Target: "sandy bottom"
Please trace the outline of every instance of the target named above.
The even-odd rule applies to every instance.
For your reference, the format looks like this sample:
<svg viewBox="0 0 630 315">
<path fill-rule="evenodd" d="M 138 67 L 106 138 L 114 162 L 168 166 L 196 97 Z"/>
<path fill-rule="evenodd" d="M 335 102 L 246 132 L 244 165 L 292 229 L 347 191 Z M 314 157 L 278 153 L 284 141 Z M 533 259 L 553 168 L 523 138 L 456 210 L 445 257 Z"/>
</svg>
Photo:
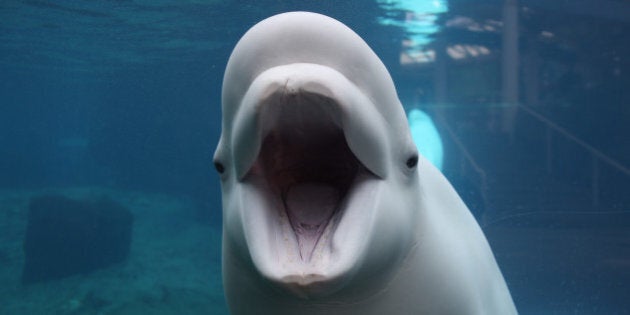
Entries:
<svg viewBox="0 0 630 315">
<path fill-rule="evenodd" d="M 195 206 L 191 200 L 173 196 L 132 192 L 124 192 L 99 188 L 73 188 L 35 191 L 0 191 L 0 314 L 227 314 L 222 289 L 220 266 L 220 252 L 221 230 L 195 219 Z M 134 214 L 133 236 L 130 255 L 127 261 L 86 275 L 77 275 L 63 279 L 24 286 L 20 281 L 24 256 L 21 243 L 25 234 L 29 198 L 48 193 L 55 193 L 79 199 L 106 195 L 129 208 Z"/>
</svg>

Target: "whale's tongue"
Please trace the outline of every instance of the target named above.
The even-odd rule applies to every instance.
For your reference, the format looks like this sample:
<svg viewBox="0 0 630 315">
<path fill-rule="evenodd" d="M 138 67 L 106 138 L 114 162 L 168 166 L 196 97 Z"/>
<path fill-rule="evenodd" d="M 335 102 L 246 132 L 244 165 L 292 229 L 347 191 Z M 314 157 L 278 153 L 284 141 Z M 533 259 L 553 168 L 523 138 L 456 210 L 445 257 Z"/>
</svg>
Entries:
<svg viewBox="0 0 630 315">
<path fill-rule="evenodd" d="M 340 193 L 334 186 L 322 183 L 301 183 L 297 184 L 293 184 L 288 190 L 285 197 L 285 205 L 288 216 L 293 229 L 296 235 L 302 260 L 306 262 L 310 261 L 314 249 L 318 241 L 338 206 L 340 197 Z"/>
</svg>

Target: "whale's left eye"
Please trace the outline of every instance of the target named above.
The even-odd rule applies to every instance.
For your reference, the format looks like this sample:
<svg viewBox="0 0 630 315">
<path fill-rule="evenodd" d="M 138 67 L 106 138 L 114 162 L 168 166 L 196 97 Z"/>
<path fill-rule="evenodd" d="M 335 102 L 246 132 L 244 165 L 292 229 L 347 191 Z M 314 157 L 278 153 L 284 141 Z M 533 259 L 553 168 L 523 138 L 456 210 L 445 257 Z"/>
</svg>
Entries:
<svg viewBox="0 0 630 315">
<path fill-rule="evenodd" d="M 216 170 L 219 174 L 223 174 L 225 170 L 225 168 L 222 163 L 218 162 L 219 161 L 214 161 L 214 166 Z"/>
<path fill-rule="evenodd" d="M 409 169 L 413 168 L 417 165 L 418 161 L 418 156 L 417 154 L 413 154 L 412 156 L 407 159 L 406 164 Z"/>
</svg>

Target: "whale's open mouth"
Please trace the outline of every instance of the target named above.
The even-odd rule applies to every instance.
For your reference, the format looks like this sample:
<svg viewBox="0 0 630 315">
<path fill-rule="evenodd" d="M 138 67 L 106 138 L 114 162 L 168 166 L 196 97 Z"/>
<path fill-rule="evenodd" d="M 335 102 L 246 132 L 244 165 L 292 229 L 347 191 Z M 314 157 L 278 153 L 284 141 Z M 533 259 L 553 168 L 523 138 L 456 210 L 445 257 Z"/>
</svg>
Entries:
<svg viewBox="0 0 630 315">
<path fill-rule="evenodd" d="M 327 294 L 341 287 L 358 269 L 370 243 L 376 236 L 372 232 L 378 224 L 376 217 L 389 167 L 387 163 L 390 159 L 389 144 L 383 131 L 387 127 L 371 98 L 339 72 L 322 65 L 297 63 L 274 67 L 263 72 L 254 80 L 241 100 L 240 108 L 233 119 L 235 128 L 227 140 L 232 146 L 237 185 L 228 193 L 238 197 L 227 200 L 228 206 L 239 210 L 228 212 L 224 220 L 243 223 L 244 239 L 235 233 L 231 239 L 246 246 L 252 261 L 260 275 L 272 282 L 299 294 Z"/>
<path fill-rule="evenodd" d="M 327 229 L 334 229 L 334 225 L 351 188 L 359 174 L 369 172 L 351 151 L 334 114 L 330 109 L 332 100 L 316 94 L 302 93 L 275 98 L 276 104 L 269 105 L 272 109 L 264 115 L 269 121 L 263 123 L 267 132 L 263 139 L 259 154 L 249 173 L 263 177 L 266 181 L 271 193 L 275 194 L 281 201 L 279 212 L 284 212 L 296 239 L 300 260 L 306 264 L 311 260 L 314 250 Z"/>
</svg>

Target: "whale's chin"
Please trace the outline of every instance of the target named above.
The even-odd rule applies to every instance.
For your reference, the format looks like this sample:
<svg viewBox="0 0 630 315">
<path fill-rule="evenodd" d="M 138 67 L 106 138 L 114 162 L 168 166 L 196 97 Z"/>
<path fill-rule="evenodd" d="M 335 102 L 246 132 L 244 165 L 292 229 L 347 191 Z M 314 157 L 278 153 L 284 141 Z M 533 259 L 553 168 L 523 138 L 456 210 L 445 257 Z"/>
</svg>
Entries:
<svg viewBox="0 0 630 315">
<path fill-rule="evenodd" d="M 243 214 L 247 244 L 254 264 L 259 273 L 271 282 L 299 296 L 310 298 L 330 294 L 339 289 L 356 271 L 366 248 L 371 228 L 380 179 L 364 166 L 351 150 L 334 110 L 337 106 L 333 99 L 313 93 L 305 92 L 288 93 L 280 90 L 266 100 L 261 115 L 262 122 L 261 143 L 257 157 L 241 181 L 247 188 L 242 191 Z"/>
</svg>

